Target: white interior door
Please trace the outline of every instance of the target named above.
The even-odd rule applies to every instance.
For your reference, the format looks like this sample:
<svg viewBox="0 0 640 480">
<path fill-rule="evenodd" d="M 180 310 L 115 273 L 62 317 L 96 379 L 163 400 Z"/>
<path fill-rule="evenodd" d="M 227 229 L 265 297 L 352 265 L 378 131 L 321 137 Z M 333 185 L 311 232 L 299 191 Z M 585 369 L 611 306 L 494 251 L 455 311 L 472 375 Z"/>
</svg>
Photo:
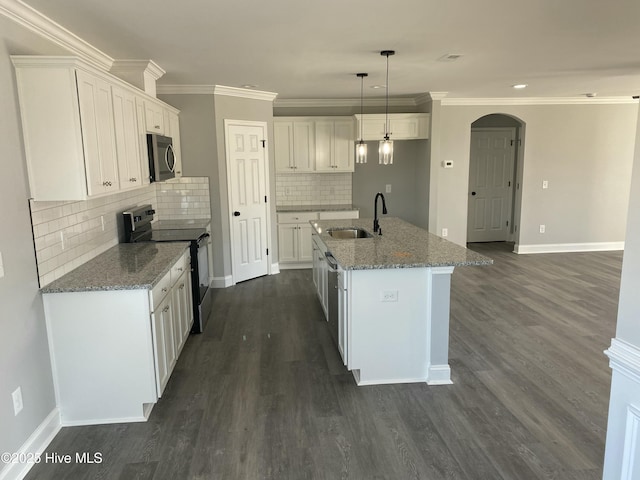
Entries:
<svg viewBox="0 0 640 480">
<path fill-rule="evenodd" d="M 225 120 L 228 180 L 230 213 L 232 260 L 232 271 L 234 283 L 268 274 L 268 228 L 267 189 L 268 182 L 265 147 L 264 141 L 267 137 L 266 124 Z"/>
<path fill-rule="evenodd" d="M 467 234 L 467 242 L 506 241 L 509 230 L 508 221 L 511 215 L 513 180 L 515 130 L 511 128 L 502 129 L 472 129 L 471 140 Z"/>
</svg>

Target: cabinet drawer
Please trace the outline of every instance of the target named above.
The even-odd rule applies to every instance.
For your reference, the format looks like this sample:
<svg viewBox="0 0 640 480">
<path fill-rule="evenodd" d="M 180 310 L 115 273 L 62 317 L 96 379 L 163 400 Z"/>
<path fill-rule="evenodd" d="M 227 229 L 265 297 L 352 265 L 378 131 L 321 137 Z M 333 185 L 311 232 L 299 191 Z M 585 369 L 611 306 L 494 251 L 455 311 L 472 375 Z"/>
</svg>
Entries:
<svg viewBox="0 0 640 480">
<path fill-rule="evenodd" d="M 152 290 L 150 296 L 150 304 L 153 306 L 152 311 L 156 312 L 156 307 L 160 304 L 169 291 L 171 286 L 171 272 L 167 272 L 164 276 Z"/>
<path fill-rule="evenodd" d="M 188 261 L 189 257 L 188 252 L 185 252 L 178 262 L 171 268 L 171 285 L 173 285 L 187 269 L 189 265 L 188 266 Z"/>
<path fill-rule="evenodd" d="M 349 211 L 328 211 L 319 213 L 319 220 L 332 219 L 354 219 L 359 218 L 359 210 L 351 210 Z"/>
<path fill-rule="evenodd" d="M 303 223 L 307 222 L 311 220 L 317 220 L 318 216 L 317 212 L 293 212 L 289 213 L 277 213 L 277 219 L 278 223 Z"/>
</svg>

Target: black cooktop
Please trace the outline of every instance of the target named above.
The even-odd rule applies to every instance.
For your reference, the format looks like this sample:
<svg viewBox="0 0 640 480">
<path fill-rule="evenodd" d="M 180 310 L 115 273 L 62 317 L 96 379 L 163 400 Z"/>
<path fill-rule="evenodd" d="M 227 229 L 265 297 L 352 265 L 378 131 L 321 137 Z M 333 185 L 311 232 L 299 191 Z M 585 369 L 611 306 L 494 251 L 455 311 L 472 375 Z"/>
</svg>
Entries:
<svg viewBox="0 0 640 480">
<path fill-rule="evenodd" d="M 207 233 L 205 228 L 167 229 L 159 229 L 151 228 L 151 241 L 161 242 L 182 241 L 192 241 L 197 240 Z"/>
</svg>

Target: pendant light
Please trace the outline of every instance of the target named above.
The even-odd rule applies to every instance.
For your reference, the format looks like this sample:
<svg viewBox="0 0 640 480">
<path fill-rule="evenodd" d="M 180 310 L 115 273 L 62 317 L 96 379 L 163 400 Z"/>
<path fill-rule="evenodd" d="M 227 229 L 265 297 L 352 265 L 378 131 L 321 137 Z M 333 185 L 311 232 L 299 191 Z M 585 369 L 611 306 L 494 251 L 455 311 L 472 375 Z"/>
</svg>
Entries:
<svg viewBox="0 0 640 480">
<path fill-rule="evenodd" d="M 390 132 L 389 131 L 388 113 L 389 95 L 389 56 L 395 55 L 395 51 L 391 50 L 384 50 L 379 53 L 383 56 L 386 56 L 386 98 L 385 121 L 385 134 L 379 145 L 379 163 L 384 165 L 393 164 L 393 141 L 389 139 Z"/>
<path fill-rule="evenodd" d="M 360 127 L 360 138 L 356 145 L 355 162 L 362 164 L 367 163 L 367 146 L 363 139 L 363 125 L 364 121 L 363 114 L 363 86 L 364 78 L 368 76 L 368 73 L 356 73 L 357 77 L 361 78 L 361 96 Z"/>
</svg>

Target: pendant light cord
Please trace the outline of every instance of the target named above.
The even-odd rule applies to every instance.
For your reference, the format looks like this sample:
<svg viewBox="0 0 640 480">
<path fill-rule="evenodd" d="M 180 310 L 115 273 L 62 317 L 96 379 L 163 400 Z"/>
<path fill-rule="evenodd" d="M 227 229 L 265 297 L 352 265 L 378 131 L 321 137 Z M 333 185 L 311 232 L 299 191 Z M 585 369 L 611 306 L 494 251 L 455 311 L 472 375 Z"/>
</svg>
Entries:
<svg viewBox="0 0 640 480">
<path fill-rule="evenodd" d="M 389 52 L 386 55 L 386 97 L 385 120 L 385 139 L 389 140 L 388 139 L 389 134 L 388 129 L 389 131 L 388 114 L 389 92 Z"/>
<path fill-rule="evenodd" d="M 361 75 L 361 114 L 360 127 L 361 133 L 360 138 L 360 142 L 363 142 L 363 114 L 363 86 L 364 78 L 365 74 Z"/>
</svg>

